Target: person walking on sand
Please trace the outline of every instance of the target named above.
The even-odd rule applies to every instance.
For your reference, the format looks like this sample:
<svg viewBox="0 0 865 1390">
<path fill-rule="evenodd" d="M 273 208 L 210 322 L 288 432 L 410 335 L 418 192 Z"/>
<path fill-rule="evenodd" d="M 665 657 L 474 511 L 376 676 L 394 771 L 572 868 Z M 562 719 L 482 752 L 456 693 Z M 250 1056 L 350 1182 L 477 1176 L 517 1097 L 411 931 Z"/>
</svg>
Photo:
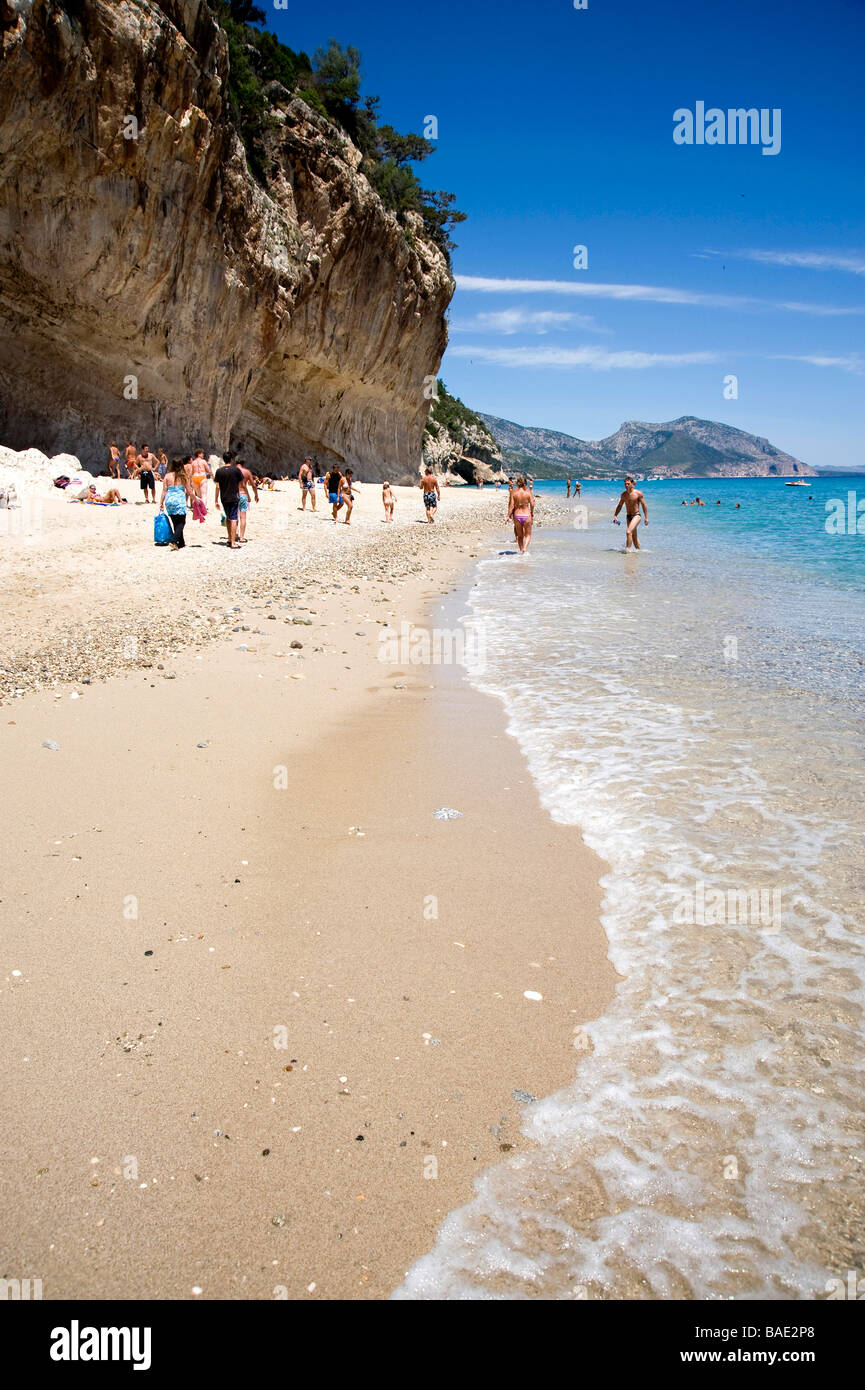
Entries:
<svg viewBox="0 0 865 1390">
<path fill-rule="evenodd" d="M 616 521 L 619 512 L 624 504 L 626 511 L 627 530 L 626 537 L 626 550 L 632 547 L 641 549 L 637 534 L 637 528 L 641 521 L 640 510 L 641 506 L 644 515 L 645 525 L 648 525 L 648 514 L 646 502 L 643 494 L 636 489 L 635 482 L 632 477 L 628 476 L 624 479 L 625 488 L 621 495 L 612 519 Z"/>
<path fill-rule="evenodd" d="M 307 458 L 302 464 L 298 475 L 302 496 L 302 501 L 300 510 L 305 511 L 308 496 L 311 502 L 311 511 L 316 512 L 316 486 L 315 473 L 311 459 Z"/>
<path fill-rule="evenodd" d="M 427 523 L 434 523 L 435 519 L 434 513 L 441 495 L 438 481 L 428 465 L 419 486 L 423 494 L 423 500 L 426 511 Z"/>
<path fill-rule="evenodd" d="M 344 519 L 344 524 L 350 524 L 350 520 L 353 509 L 355 498 L 352 488 L 353 484 L 353 469 L 347 469 L 343 477 L 341 487 L 341 497 L 346 507 L 346 513 Z"/>
<path fill-rule="evenodd" d="M 167 471 L 163 483 L 159 509 L 166 514 L 172 529 L 173 539 L 170 547 L 175 550 L 185 548 L 184 530 L 187 516 L 187 504 L 191 505 L 197 495 L 191 484 L 183 459 L 175 458 Z"/>
<path fill-rule="evenodd" d="M 228 547 L 232 549 L 239 549 L 236 537 L 237 531 L 240 487 L 243 481 L 243 473 L 234 460 L 234 455 L 230 452 L 223 455 L 224 463 L 214 473 L 215 497 L 215 505 L 221 505 L 225 515 Z"/>
<path fill-rule="evenodd" d="M 136 472 L 137 462 L 137 450 L 134 444 L 128 442 L 125 448 L 125 465 L 128 479 L 134 478 Z"/>
<path fill-rule="evenodd" d="M 515 537 L 520 553 L 526 554 L 531 540 L 535 500 L 524 476 L 519 476 L 509 498 L 508 519 L 513 522 Z"/>
<path fill-rule="evenodd" d="M 237 464 L 242 476 L 238 499 L 238 543 L 243 544 L 248 543 L 246 537 L 246 531 L 250 499 L 249 489 L 252 489 L 257 504 L 259 499 L 257 480 L 250 470 L 246 467 L 242 460 L 238 460 Z"/>
<path fill-rule="evenodd" d="M 329 502 L 332 506 L 332 520 L 336 522 L 339 508 L 345 504 L 342 496 L 342 490 L 344 483 L 344 479 L 341 469 L 334 464 L 325 477 L 325 489 Z"/>
<path fill-rule="evenodd" d="M 109 448 L 109 471 L 111 477 L 119 479 L 120 475 L 120 454 L 115 442 L 111 442 Z"/>
<path fill-rule="evenodd" d="M 389 481 L 384 481 L 382 489 L 382 498 L 385 514 L 385 522 L 392 522 L 394 510 L 395 498 Z"/>
<path fill-rule="evenodd" d="M 212 477 L 212 470 L 205 456 L 205 451 L 199 447 L 191 461 L 191 481 L 195 494 L 201 501 L 205 501 L 205 492 L 207 479 Z"/>
</svg>

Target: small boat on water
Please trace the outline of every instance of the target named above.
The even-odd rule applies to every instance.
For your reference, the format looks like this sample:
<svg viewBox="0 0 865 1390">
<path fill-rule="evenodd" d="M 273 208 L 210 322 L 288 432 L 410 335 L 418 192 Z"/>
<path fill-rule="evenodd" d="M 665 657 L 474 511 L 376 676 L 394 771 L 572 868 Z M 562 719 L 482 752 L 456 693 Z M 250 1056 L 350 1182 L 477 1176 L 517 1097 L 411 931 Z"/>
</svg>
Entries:
<svg viewBox="0 0 865 1390">
<path fill-rule="evenodd" d="M 790 487 L 806 487 L 811 485 L 806 481 L 800 480 L 795 481 L 785 482 L 785 486 Z"/>
</svg>

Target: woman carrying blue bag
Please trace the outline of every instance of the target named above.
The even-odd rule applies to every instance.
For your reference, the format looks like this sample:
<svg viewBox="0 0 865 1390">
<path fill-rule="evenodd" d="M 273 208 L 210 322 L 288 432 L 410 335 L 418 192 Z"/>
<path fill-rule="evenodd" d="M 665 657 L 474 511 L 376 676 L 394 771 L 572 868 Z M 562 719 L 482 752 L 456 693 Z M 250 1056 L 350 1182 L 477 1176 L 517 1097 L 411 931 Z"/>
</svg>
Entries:
<svg viewBox="0 0 865 1390">
<path fill-rule="evenodd" d="M 175 458 L 165 476 L 160 503 L 160 514 L 167 516 L 172 531 L 171 548 L 176 549 L 185 548 L 184 531 L 187 513 L 187 504 L 191 505 L 195 495 L 183 459 Z"/>
</svg>

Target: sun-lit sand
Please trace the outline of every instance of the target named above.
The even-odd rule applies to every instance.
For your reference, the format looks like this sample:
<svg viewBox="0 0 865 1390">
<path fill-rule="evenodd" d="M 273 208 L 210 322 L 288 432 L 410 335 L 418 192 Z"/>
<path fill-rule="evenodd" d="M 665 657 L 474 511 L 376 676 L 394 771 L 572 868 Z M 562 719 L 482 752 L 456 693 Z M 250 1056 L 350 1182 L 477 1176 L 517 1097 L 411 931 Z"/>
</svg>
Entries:
<svg viewBox="0 0 865 1390">
<path fill-rule="evenodd" d="M 151 507 L 84 508 L 47 496 L 35 534 L 11 534 L 1 544 L 5 685 L 3 781 L 11 835 L 5 839 L 0 1015 L 7 1069 L 1 1126 L 6 1157 L 1 1221 L 17 1264 L 42 1276 L 44 1297 L 287 1298 L 386 1297 L 486 1165 L 520 1155 L 522 1096 L 547 1094 L 573 1076 L 575 1030 L 604 1007 L 614 984 L 598 919 L 598 864 L 575 831 L 550 823 L 496 703 L 470 689 L 455 666 L 396 664 L 382 637 L 405 623 L 442 624 L 441 596 L 460 586 L 473 557 L 501 544 L 506 503 L 502 493 L 446 490 L 436 527 L 426 526 L 418 493 L 398 488 L 395 525 L 383 525 L 378 486 L 362 486 L 351 528 L 332 524 L 320 493 L 318 516 L 300 513 L 297 483 L 284 483 L 252 510 L 249 546 L 230 554 L 212 514 L 180 554 L 153 547 Z M 436 820 L 440 807 L 459 809 L 460 819 Z"/>
</svg>

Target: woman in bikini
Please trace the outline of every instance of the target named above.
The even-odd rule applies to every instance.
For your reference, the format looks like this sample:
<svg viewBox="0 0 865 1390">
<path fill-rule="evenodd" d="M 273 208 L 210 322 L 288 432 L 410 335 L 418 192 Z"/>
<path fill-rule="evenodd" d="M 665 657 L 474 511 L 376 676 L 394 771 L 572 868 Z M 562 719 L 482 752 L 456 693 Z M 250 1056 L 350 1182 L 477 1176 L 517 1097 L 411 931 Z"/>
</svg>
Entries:
<svg viewBox="0 0 865 1390">
<path fill-rule="evenodd" d="M 347 469 L 341 483 L 340 495 L 346 507 L 346 512 L 343 520 L 346 525 L 350 524 L 350 520 L 353 508 L 355 497 L 352 489 L 353 481 L 353 470 Z"/>
<path fill-rule="evenodd" d="M 115 442 L 112 442 L 109 447 L 109 469 L 111 477 L 119 479 L 120 475 L 120 454 Z"/>
<path fill-rule="evenodd" d="M 191 462 L 191 482 L 196 495 L 203 502 L 206 483 L 208 478 L 212 478 L 212 470 L 204 455 L 204 449 L 198 449 Z"/>
<path fill-rule="evenodd" d="M 510 493 L 508 519 L 513 521 L 515 537 L 520 553 L 525 554 L 530 544 L 533 522 L 534 500 L 533 492 L 527 486 L 526 478 L 521 475 Z"/>
<path fill-rule="evenodd" d="M 394 510 L 394 495 L 389 482 L 385 481 L 382 488 L 382 498 L 385 514 L 385 522 L 392 522 Z"/>
</svg>

